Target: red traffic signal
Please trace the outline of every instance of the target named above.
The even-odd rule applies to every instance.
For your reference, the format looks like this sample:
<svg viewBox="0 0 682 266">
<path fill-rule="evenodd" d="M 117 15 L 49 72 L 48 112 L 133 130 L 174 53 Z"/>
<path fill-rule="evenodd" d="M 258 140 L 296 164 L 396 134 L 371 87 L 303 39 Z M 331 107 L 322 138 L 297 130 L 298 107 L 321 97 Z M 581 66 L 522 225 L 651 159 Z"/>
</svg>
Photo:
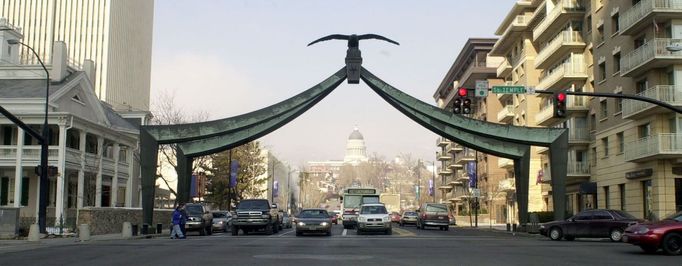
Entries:
<svg viewBox="0 0 682 266">
<path fill-rule="evenodd" d="M 566 115 L 566 106 L 567 96 L 565 92 L 559 92 L 554 94 L 553 100 L 554 104 L 554 117 L 559 118 L 564 118 Z"/>
<path fill-rule="evenodd" d="M 458 96 L 462 97 L 466 97 L 468 93 L 468 90 L 465 88 L 459 88 L 458 91 Z"/>
</svg>

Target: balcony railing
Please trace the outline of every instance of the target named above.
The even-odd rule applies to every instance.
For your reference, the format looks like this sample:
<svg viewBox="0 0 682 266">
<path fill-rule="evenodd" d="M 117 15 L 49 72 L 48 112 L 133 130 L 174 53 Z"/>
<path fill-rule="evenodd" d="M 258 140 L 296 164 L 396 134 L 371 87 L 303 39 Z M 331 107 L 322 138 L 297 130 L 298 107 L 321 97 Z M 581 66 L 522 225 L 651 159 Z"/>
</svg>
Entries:
<svg viewBox="0 0 682 266">
<path fill-rule="evenodd" d="M 513 105 L 507 105 L 503 107 L 497 115 L 497 121 L 502 122 L 506 121 L 515 116 L 514 112 L 514 108 L 515 109 Z"/>
<path fill-rule="evenodd" d="M 569 141 L 580 141 L 589 142 L 590 140 L 590 133 L 588 129 L 586 128 L 581 128 L 571 127 L 573 128 L 569 128 Z"/>
<path fill-rule="evenodd" d="M 646 43 L 622 57 L 620 62 L 621 68 L 621 76 L 625 76 L 630 72 L 638 68 L 644 64 L 656 58 L 667 59 L 682 59 L 682 53 L 678 52 L 672 52 L 667 50 L 666 47 L 673 45 L 678 45 L 682 44 L 682 39 L 658 38 Z"/>
<path fill-rule="evenodd" d="M 570 175 L 589 175 L 590 173 L 590 167 L 588 162 L 587 161 L 579 162 L 573 161 L 569 161 L 567 164 L 567 174 Z"/>
<path fill-rule="evenodd" d="M 632 161 L 646 158 L 647 157 L 659 157 L 663 158 L 672 157 L 679 157 L 682 153 L 682 133 L 661 133 L 642 138 L 626 145 L 625 156 L 625 161 Z"/>
<path fill-rule="evenodd" d="M 505 158 L 498 158 L 498 167 L 503 168 L 513 167 L 513 160 Z"/>
<path fill-rule="evenodd" d="M 510 72 L 512 68 L 507 59 L 504 59 L 498 67 L 496 72 L 498 77 L 501 77 L 506 75 Z"/>
<path fill-rule="evenodd" d="M 465 150 L 456 154 L 455 153 L 455 158 L 454 162 L 456 163 L 460 163 L 464 162 L 471 161 L 475 160 L 475 151 L 473 150 L 467 149 L 463 149 Z"/>
<path fill-rule="evenodd" d="M 508 178 L 501 180 L 498 184 L 499 190 L 502 191 L 506 192 L 509 191 L 515 191 L 515 179 L 513 178 Z"/>
<path fill-rule="evenodd" d="M 24 146 L 23 149 L 22 160 L 34 160 L 39 161 L 40 159 L 41 147 L 38 145 L 31 145 L 29 146 Z M 15 160 L 17 156 L 18 149 L 16 145 L 0 145 L 0 160 Z M 58 155 L 59 147 L 55 146 L 48 146 L 48 160 L 56 160 Z"/>
<path fill-rule="evenodd" d="M 450 155 L 446 153 L 438 152 L 437 155 L 439 161 L 446 161 L 451 159 L 451 156 Z"/>
<path fill-rule="evenodd" d="M 437 146 L 441 147 L 445 146 L 449 144 L 449 141 L 445 138 L 439 137 L 436 142 Z"/>
<path fill-rule="evenodd" d="M 554 109 L 552 105 L 547 105 L 539 111 L 535 116 L 535 122 L 540 125 L 541 125 L 548 120 L 552 118 L 553 118 L 554 113 Z"/>
<path fill-rule="evenodd" d="M 586 99 L 584 98 L 587 96 L 569 95 L 568 95 L 566 103 L 568 109 L 576 109 L 589 108 L 588 103 Z"/>
<path fill-rule="evenodd" d="M 642 0 L 624 12 L 619 17 L 619 25 L 622 33 L 628 30 L 628 29 L 647 17 L 650 14 L 658 10 L 668 12 L 682 12 L 682 0 Z"/>
<path fill-rule="evenodd" d="M 583 11 L 586 9 L 582 4 L 582 0 L 561 0 L 547 15 L 538 25 L 533 31 L 533 38 L 536 39 L 549 28 L 550 25 L 554 24 L 555 20 L 563 13 L 577 11 Z"/>
<path fill-rule="evenodd" d="M 564 31 L 554 39 L 546 46 L 539 52 L 535 59 L 535 66 L 537 67 L 541 65 L 562 46 L 567 45 L 585 45 L 581 33 L 576 31 Z"/>
<path fill-rule="evenodd" d="M 682 87 L 679 88 L 674 85 L 657 85 L 646 90 L 636 95 L 658 100 L 676 106 L 682 106 Z M 625 99 L 623 102 L 623 108 L 622 115 L 624 119 L 634 115 L 645 111 L 656 106 L 657 105 L 637 100 Z"/>
<path fill-rule="evenodd" d="M 551 87 L 557 83 L 560 80 L 564 78 L 587 78 L 587 75 L 584 62 L 581 54 L 580 56 L 574 56 L 572 62 L 564 63 L 557 67 L 551 70 L 549 74 L 544 74 L 536 88 L 546 90 L 551 90 Z"/>
</svg>

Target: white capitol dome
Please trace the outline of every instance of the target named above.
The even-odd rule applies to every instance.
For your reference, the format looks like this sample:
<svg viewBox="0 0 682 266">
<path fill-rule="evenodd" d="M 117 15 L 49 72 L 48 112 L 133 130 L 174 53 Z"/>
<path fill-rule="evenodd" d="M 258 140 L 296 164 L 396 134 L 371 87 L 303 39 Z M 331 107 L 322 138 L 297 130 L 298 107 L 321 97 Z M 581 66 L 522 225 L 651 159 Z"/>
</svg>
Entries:
<svg viewBox="0 0 682 266">
<path fill-rule="evenodd" d="M 353 132 L 350 135 L 348 139 L 346 149 L 346 153 L 344 159 L 344 163 L 350 163 L 356 165 L 360 163 L 368 160 L 364 138 L 357 127 L 355 127 Z"/>
</svg>

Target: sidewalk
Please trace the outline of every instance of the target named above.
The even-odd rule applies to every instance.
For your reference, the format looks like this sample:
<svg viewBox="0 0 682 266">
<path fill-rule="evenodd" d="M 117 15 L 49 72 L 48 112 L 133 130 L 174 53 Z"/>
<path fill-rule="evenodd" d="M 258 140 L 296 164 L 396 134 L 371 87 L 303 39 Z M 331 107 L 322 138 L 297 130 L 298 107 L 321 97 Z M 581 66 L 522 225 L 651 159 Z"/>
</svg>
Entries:
<svg viewBox="0 0 682 266">
<path fill-rule="evenodd" d="M 478 223 L 478 227 L 472 227 L 474 226 L 467 221 L 463 222 L 457 224 L 457 227 L 463 229 L 478 230 L 490 232 L 501 233 L 518 236 L 541 237 L 545 237 L 538 233 L 516 232 L 511 231 L 507 231 L 507 224 L 497 224 L 493 223 L 492 225 L 488 223 Z"/>
<path fill-rule="evenodd" d="M 30 247 L 50 246 L 59 245 L 67 245 L 84 244 L 101 241 L 120 240 L 125 240 L 161 237 L 169 235 L 165 233 L 159 234 L 153 234 L 132 236 L 131 238 L 124 238 L 120 232 L 115 234 L 93 235 L 90 236 L 90 240 L 82 241 L 76 236 L 65 237 L 55 236 L 52 235 L 42 238 L 38 241 L 30 241 L 26 238 L 18 239 L 10 239 L 0 240 L 0 251 L 12 249 L 12 247 L 21 247 L 19 246 Z"/>
</svg>

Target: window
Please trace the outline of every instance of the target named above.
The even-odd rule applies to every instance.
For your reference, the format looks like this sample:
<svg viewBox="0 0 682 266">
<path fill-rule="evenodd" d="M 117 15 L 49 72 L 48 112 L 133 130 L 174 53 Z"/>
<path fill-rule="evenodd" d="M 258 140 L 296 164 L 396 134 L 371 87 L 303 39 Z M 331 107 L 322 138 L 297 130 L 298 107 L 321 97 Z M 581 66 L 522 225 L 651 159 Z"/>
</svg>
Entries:
<svg viewBox="0 0 682 266">
<path fill-rule="evenodd" d="M 615 35 L 616 34 L 619 32 L 619 14 L 617 13 L 611 17 L 612 33 L 613 34 Z"/>
<path fill-rule="evenodd" d="M 9 178 L 7 177 L 4 177 L 0 178 L 0 206 L 3 206 L 8 205 L 9 195 Z"/>
<path fill-rule="evenodd" d="M 647 89 L 648 85 L 648 81 L 646 79 L 642 79 L 644 80 L 637 81 L 635 85 L 636 93 L 637 94 L 639 94 L 643 92 Z"/>
<path fill-rule="evenodd" d="M 592 19 L 591 15 L 588 15 L 586 19 L 586 25 L 587 25 L 586 29 L 589 34 L 592 30 Z"/>
<path fill-rule="evenodd" d="M 574 219 L 577 220 L 592 220 L 593 218 L 593 212 L 591 211 L 587 211 L 589 212 L 583 212 L 576 215 Z"/>
<path fill-rule="evenodd" d="M 607 118 L 608 116 L 607 102 L 606 100 L 602 100 L 600 103 L 600 109 L 601 113 L 600 118 L 603 119 Z"/>
<path fill-rule="evenodd" d="M 626 204 L 625 197 L 626 194 L 625 189 L 625 184 L 619 184 L 620 202 L 620 209 L 624 211 L 626 210 L 625 207 L 625 202 Z"/>
<path fill-rule="evenodd" d="M 682 178 L 675 178 L 675 197 L 676 211 L 682 211 Z"/>
<path fill-rule="evenodd" d="M 591 114 L 590 119 L 590 131 L 596 131 L 596 116 L 595 114 Z"/>
<path fill-rule="evenodd" d="M 640 36 L 640 37 L 635 39 L 634 42 L 634 49 L 636 49 L 642 46 L 647 43 L 647 39 L 646 41 L 645 36 Z"/>
<path fill-rule="evenodd" d="M 623 99 L 621 98 L 617 98 L 615 99 L 616 109 L 614 114 L 617 114 L 622 113 L 623 107 Z M 622 94 L 622 92 L 618 92 L 617 94 Z"/>
<path fill-rule="evenodd" d="M 613 218 L 608 212 L 604 211 L 595 211 L 593 214 L 593 219 L 596 220 L 613 220 Z"/>
<path fill-rule="evenodd" d="M 614 54 L 613 57 L 613 71 L 614 75 L 620 72 L 620 67 L 621 55 L 619 51 L 618 53 Z"/>
<path fill-rule="evenodd" d="M 603 189 L 604 193 L 604 197 L 605 203 L 604 208 L 608 209 L 610 205 L 609 203 L 610 197 L 609 190 L 609 186 L 604 186 Z"/>
<path fill-rule="evenodd" d="M 604 152 L 603 153 L 603 158 L 608 157 L 609 153 L 608 141 L 608 137 L 604 137 L 606 138 L 602 138 L 602 140 L 601 140 Z"/>
<path fill-rule="evenodd" d="M 591 164 L 592 166 L 596 166 L 597 164 L 597 157 L 598 159 L 596 147 L 592 147 L 594 148 L 590 148 L 592 149 Z"/>
<path fill-rule="evenodd" d="M 601 82 L 606 80 L 606 66 L 605 62 L 603 62 L 599 64 L 598 82 Z"/>
<path fill-rule="evenodd" d="M 650 136 L 651 133 L 650 124 L 649 123 L 642 125 L 638 126 L 638 138 L 645 138 L 649 136 Z"/>
<path fill-rule="evenodd" d="M 599 25 L 597 29 L 596 44 L 597 42 L 598 46 L 604 43 L 604 35 L 603 24 L 601 25 Z"/>
<path fill-rule="evenodd" d="M 30 178 L 28 177 L 23 177 L 21 182 L 21 195 L 20 202 L 21 206 L 28 206 L 29 200 L 29 194 L 30 182 Z"/>
<path fill-rule="evenodd" d="M 618 153 L 620 154 L 624 153 L 624 133 L 622 132 L 618 133 L 617 132 L 618 149 Z"/>
</svg>

